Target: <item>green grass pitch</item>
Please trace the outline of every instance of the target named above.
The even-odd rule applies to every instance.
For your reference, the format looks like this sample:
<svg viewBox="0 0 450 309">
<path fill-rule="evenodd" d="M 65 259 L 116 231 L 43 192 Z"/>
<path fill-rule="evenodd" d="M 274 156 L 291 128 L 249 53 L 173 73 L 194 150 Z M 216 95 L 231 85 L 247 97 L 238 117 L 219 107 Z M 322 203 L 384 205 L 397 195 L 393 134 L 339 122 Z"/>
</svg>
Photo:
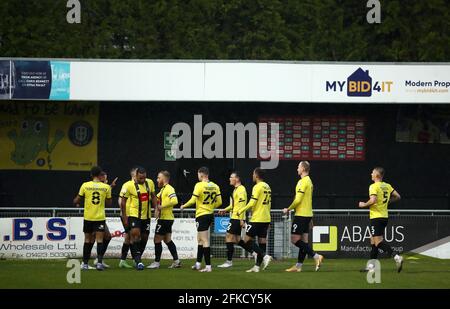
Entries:
<svg viewBox="0 0 450 309">
<path fill-rule="evenodd" d="M 133 269 L 118 269 L 118 260 L 107 259 L 106 262 L 112 267 L 102 272 L 91 270 L 81 272 L 81 284 L 68 284 L 66 280 L 67 271 L 66 260 L 0 260 L 0 288 L 42 288 L 46 289 L 61 288 L 176 288 L 186 289 L 205 288 L 263 289 L 308 288 L 343 288 L 347 289 L 362 288 L 450 288 L 450 260 L 441 260 L 418 255 L 405 255 L 404 271 L 397 273 L 393 259 L 381 259 L 381 284 L 369 284 L 366 280 L 366 274 L 358 271 L 365 266 L 366 260 L 360 259 L 325 259 L 325 263 L 319 272 L 314 272 L 312 259 L 307 260 L 301 273 L 288 273 L 283 270 L 295 263 L 294 260 L 273 261 L 267 269 L 259 273 L 245 273 L 252 265 L 252 261 L 236 259 L 231 269 L 222 269 L 214 267 L 224 259 L 213 259 L 213 273 L 201 273 L 191 270 L 192 260 L 184 260 L 182 269 L 167 269 L 171 261 L 163 260 L 160 269 L 156 270 L 145 269 L 139 272 Z M 150 262 L 144 261 L 146 265 Z"/>
</svg>

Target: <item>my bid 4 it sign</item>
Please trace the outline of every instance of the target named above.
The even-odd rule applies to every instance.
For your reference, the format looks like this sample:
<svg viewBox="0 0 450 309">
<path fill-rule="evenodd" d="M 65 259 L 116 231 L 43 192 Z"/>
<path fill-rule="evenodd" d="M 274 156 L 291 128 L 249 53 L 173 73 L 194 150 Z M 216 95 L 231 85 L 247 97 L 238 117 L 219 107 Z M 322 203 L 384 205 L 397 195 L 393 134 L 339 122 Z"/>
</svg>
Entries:
<svg viewBox="0 0 450 309">
<path fill-rule="evenodd" d="M 360 67 L 351 74 L 344 80 L 327 80 L 325 86 L 327 92 L 346 92 L 348 97 L 371 97 L 373 93 L 388 93 L 392 92 L 394 86 L 394 82 L 390 80 L 373 80 L 369 72 L 369 70 L 365 70 Z"/>
</svg>

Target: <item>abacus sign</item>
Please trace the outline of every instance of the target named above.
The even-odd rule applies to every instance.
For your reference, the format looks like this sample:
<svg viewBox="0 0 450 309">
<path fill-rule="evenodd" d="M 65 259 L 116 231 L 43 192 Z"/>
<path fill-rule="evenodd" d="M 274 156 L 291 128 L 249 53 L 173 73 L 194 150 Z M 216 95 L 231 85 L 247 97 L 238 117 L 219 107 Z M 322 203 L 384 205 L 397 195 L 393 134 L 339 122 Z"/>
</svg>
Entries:
<svg viewBox="0 0 450 309">
<path fill-rule="evenodd" d="M 276 139 L 272 135 L 270 123 L 279 123 L 278 153 L 280 160 L 332 160 L 355 161 L 361 161 L 365 159 L 365 119 L 357 117 L 337 116 L 263 116 L 259 118 L 259 123 L 267 123 L 267 130 L 260 126 L 259 133 L 259 137 L 260 149 L 266 149 L 269 151 L 275 148 Z M 265 142 L 269 145 L 260 145 Z M 264 158 L 264 153 L 259 154 Z"/>
</svg>

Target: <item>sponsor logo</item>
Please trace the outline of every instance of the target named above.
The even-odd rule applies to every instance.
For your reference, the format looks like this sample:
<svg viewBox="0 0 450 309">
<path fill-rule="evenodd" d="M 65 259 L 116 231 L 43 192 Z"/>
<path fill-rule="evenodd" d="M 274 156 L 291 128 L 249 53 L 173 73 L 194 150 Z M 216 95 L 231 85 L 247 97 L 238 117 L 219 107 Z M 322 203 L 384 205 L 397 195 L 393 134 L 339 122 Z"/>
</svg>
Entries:
<svg viewBox="0 0 450 309">
<path fill-rule="evenodd" d="M 216 217 L 214 223 L 214 232 L 216 233 L 220 233 L 222 234 L 227 232 L 227 229 L 230 222 L 230 218 L 228 217 Z"/>
<path fill-rule="evenodd" d="M 369 70 L 363 70 L 360 66 L 357 70 L 347 77 L 347 80 L 335 81 L 331 81 L 327 80 L 325 86 L 327 92 L 341 92 L 346 91 L 348 97 L 371 97 L 373 93 L 390 93 L 393 89 L 393 81 L 373 81 L 373 80 L 369 73 Z"/>
<path fill-rule="evenodd" d="M 68 234 L 66 227 L 67 224 L 65 218 L 52 218 L 48 220 L 46 225 L 47 233 L 35 235 L 33 228 L 33 220 L 30 218 L 17 218 L 12 220 L 12 231 L 11 235 L 7 234 L 2 236 L 4 241 L 31 241 L 29 240 L 43 241 L 44 237 L 51 241 L 59 241 L 63 240 L 67 238 L 70 240 L 75 240 L 76 236 L 75 234 Z"/>
<path fill-rule="evenodd" d="M 371 226 L 361 226 L 357 225 L 347 226 L 347 225 L 339 228 L 339 232 L 337 226 L 314 226 L 312 238 L 313 250 L 318 251 L 330 251 L 353 252 L 366 252 L 370 250 Z M 405 235 L 404 226 L 398 225 L 400 226 L 390 226 L 385 229 L 384 238 L 387 242 L 392 243 L 401 244 L 405 239 Z M 394 251 L 403 252 L 403 247 L 393 246 Z M 338 247 L 338 242 L 341 245 Z"/>
<path fill-rule="evenodd" d="M 147 193 L 141 193 L 140 196 L 140 201 L 143 202 L 144 202 L 149 200 L 149 194 Z"/>
<path fill-rule="evenodd" d="M 313 245 L 313 250 L 320 251 L 337 251 L 338 245 L 338 237 L 337 226 L 315 226 L 313 229 L 313 239 L 312 237 Z"/>
</svg>

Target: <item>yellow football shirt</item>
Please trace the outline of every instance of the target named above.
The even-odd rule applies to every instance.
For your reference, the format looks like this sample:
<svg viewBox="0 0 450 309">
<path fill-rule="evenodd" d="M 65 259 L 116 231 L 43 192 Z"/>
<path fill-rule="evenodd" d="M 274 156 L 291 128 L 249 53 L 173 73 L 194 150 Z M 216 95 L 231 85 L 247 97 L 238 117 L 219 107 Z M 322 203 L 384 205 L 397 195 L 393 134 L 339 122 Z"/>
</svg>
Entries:
<svg viewBox="0 0 450 309">
<path fill-rule="evenodd" d="M 245 211 L 242 211 L 245 207 L 247 203 L 247 193 L 245 187 L 242 185 L 240 185 L 234 189 L 230 201 L 230 205 L 224 210 L 230 211 L 230 218 L 233 219 L 244 220 L 245 218 Z"/>
<path fill-rule="evenodd" d="M 84 219 L 90 221 L 102 221 L 106 219 L 105 212 L 105 200 L 111 198 L 111 188 L 109 185 L 99 181 L 90 181 L 82 184 L 79 191 L 78 195 L 84 198 Z"/>
<path fill-rule="evenodd" d="M 295 198 L 293 202 L 288 209 L 295 209 L 295 216 L 312 217 L 313 215 L 312 206 L 313 184 L 309 176 L 305 176 L 299 180 L 296 186 L 295 191 Z"/>
<path fill-rule="evenodd" d="M 244 212 L 252 207 L 252 215 L 250 221 L 251 222 L 271 223 L 271 217 L 270 213 L 271 207 L 271 189 L 269 185 L 262 181 L 253 186 L 252 193 L 249 203 L 243 208 L 242 212 Z"/>
<path fill-rule="evenodd" d="M 377 202 L 370 206 L 370 219 L 381 218 L 388 218 L 388 206 L 391 194 L 394 190 L 390 184 L 383 182 L 376 182 L 371 184 L 369 188 L 369 196 L 375 195 L 377 198 Z"/>
<path fill-rule="evenodd" d="M 158 193 L 157 196 L 158 201 L 162 208 L 161 211 L 160 216 L 159 218 L 163 220 L 174 220 L 173 209 L 174 206 L 178 204 L 178 200 L 176 195 L 175 190 L 170 184 L 165 184 Z"/>
<path fill-rule="evenodd" d="M 127 191 L 127 189 L 130 184 L 134 185 L 134 181 L 132 180 L 130 180 L 123 184 L 123 185 L 120 192 L 119 196 L 122 198 L 124 198 Z M 126 204 L 126 216 L 129 216 L 130 212 L 131 199 L 128 199 L 127 197 Z"/>
<path fill-rule="evenodd" d="M 214 208 L 218 207 L 222 204 L 222 200 L 219 186 L 214 183 L 210 181 L 200 181 L 195 185 L 193 194 L 191 198 L 185 205 L 187 207 L 191 206 L 196 205 L 196 217 L 204 215 L 211 214 L 214 212 Z"/>
<path fill-rule="evenodd" d="M 130 203 L 129 216 L 142 219 L 147 219 L 151 218 L 151 201 L 152 197 L 155 193 L 155 187 L 154 182 L 150 179 L 146 179 L 149 189 L 147 191 L 146 184 L 138 184 L 140 193 L 140 204 L 139 201 L 138 196 L 136 188 L 134 181 L 127 182 L 126 189 L 122 195 L 125 198 L 130 199 Z"/>
</svg>

